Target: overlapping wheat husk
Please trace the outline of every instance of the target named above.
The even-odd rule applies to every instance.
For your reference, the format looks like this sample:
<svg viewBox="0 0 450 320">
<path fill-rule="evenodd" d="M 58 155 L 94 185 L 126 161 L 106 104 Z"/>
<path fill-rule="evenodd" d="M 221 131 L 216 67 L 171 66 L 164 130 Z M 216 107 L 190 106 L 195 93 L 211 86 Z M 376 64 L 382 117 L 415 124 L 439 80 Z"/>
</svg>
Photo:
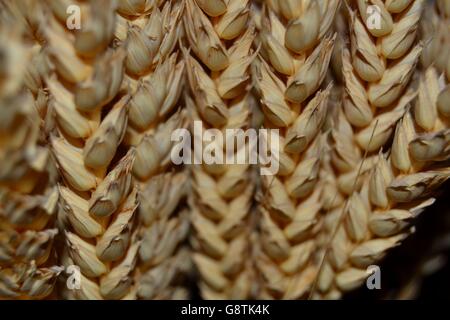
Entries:
<svg viewBox="0 0 450 320">
<path fill-rule="evenodd" d="M 28 14 L 33 11 L 34 17 L 38 17 L 38 5 L 32 1 L 0 1 L 0 174 L 0 299 L 42 299 L 51 296 L 57 278 L 62 269 L 57 266 L 53 247 L 54 239 L 58 232 L 54 225 L 57 206 L 58 194 L 55 184 L 57 176 L 47 145 L 43 120 L 46 114 L 45 103 L 45 95 L 40 84 L 32 85 L 33 63 L 40 59 L 39 48 L 35 36 L 35 20 Z"/>
<path fill-rule="evenodd" d="M 332 156 L 333 142 L 330 135 L 335 126 L 335 120 L 341 111 L 342 96 L 345 91 L 345 85 L 344 76 L 342 72 L 343 61 L 342 56 L 348 42 L 349 35 L 347 21 L 346 10 L 346 6 L 341 6 L 336 16 L 334 23 L 334 29 L 336 32 L 336 40 L 330 63 L 330 69 L 327 76 L 329 81 L 333 81 L 333 84 L 328 101 L 328 109 L 323 131 L 327 133 L 327 138 L 322 152 L 321 163 L 321 169 L 319 173 L 319 180 L 322 188 L 321 201 L 321 215 L 324 216 L 332 209 L 340 205 L 345 201 L 345 197 L 339 189 L 338 184 L 338 172 L 335 171 L 332 164 Z M 319 269 L 322 262 L 321 259 L 324 256 L 329 238 L 329 233 L 327 229 L 323 227 L 323 221 L 321 228 L 315 237 L 316 247 L 317 263 Z M 308 296 L 309 299 L 313 297 L 317 284 L 317 276 L 316 276 L 310 292 Z"/>
<path fill-rule="evenodd" d="M 186 113 L 181 106 L 180 96 L 183 86 L 185 63 L 177 45 L 183 32 L 182 19 L 184 8 L 184 1 L 171 0 L 167 1 L 120 1 L 118 8 L 116 38 L 126 47 L 125 70 L 125 82 L 131 97 L 129 104 L 128 125 L 124 140 L 125 144 L 136 148 L 136 156 L 132 171 L 140 187 L 140 196 L 139 217 L 142 224 L 139 268 L 141 273 L 138 288 L 138 296 L 143 299 L 184 299 L 190 296 L 184 284 L 185 276 L 190 270 L 190 257 L 184 244 L 189 230 L 189 217 L 184 202 L 187 189 L 187 172 L 174 167 L 171 161 L 170 152 L 172 147 L 171 134 L 176 129 L 186 127 Z"/>
<path fill-rule="evenodd" d="M 59 193 L 58 224 L 64 235 L 64 248 L 60 258 L 61 264 L 66 268 L 73 265 L 79 268 L 82 277 L 75 291 L 63 283 L 60 297 L 70 299 L 134 299 L 136 295 L 136 263 L 140 244 L 137 225 L 138 188 L 132 177 L 132 169 L 136 153 L 134 149 L 125 148 L 121 144 L 127 128 L 130 98 L 121 91 L 126 53 L 125 45 L 113 43 L 116 26 L 116 3 L 112 1 L 90 1 L 73 3 L 81 8 L 81 29 L 75 32 L 66 29 L 66 4 L 59 1 L 48 1 L 42 32 L 46 45 L 44 49 L 51 63 L 51 73 L 45 77 L 45 85 L 49 94 L 47 106 L 54 114 L 56 126 L 50 137 L 52 152 L 63 181 L 58 187 Z"/>
<path fill-rule="evenodd" d="M 335 119 L 341 111 L 342 96 L 345 91 L 345 87 L 344 76 L 342 71 L 343 61 L 343 53 L 349 40 L 349 27 L 347 23 L 346 7 L 342 5 L 337 13 L 334 22 L 333 27 L 336 33 L 336 40 L 330 63 L 330 69 L 327 77 L 333 81 L 333 85 L 328 102 L 328 106 L 327 117 L 323 129 L 328 135 L 322 158 L 322 168 L 319 172 L 323 187 L 322 198 L 322 212 L 325 214 L 334 207 L 338 206 L 344 201 L 344 197 L 338 187 L 337 178 L 337 173 L 333 168 L 331 161 L 332 141 L 329 136 L 335 125 Z M 320 235 L 316 238 L 322 251 L 326 238 L 326 230 L 322 229 Z"/>
<path fill-rule="evenodd" d="M 339 298 L 343 293 L 361 285 L 369 275 L 367 268 L 381 260 L 389 249 L 399 244 L 410 233 L 409 222 L 427 206 L 435 201 L 431 197 L 433 190 L 449 177 L 449 169 L 434 166 L 434 161 L 446 154 L 442 141 L 446 139 L 442 131 L 447 128 L 446 120 L 438 113 L 436 104 L 439 85 L 433 69 L 428 70 L 416 90 L 410 87 L 410 80 L 421 52 L 421 44 L 415 44 L 416 32 L 424 1 L 403 1 L 404 6 L 398 7 L 391 4 L 373 3 L 382 6 L 382 29 L 370 31 L 364 24 L 364 1 L 355 1 L 355 11 L 349 7 L 351 30 L 351 47 L 343 52 L 343 69 L 346 93 L 343 98 L 342 111 L 337 116 L 332 134 L 333 150 L 331 159 L 336 175 L 336 185 L 344 200 L 333 203 L 333 194 L 326 201 L 331 206 L 324 226 L 328 232 L 324 260 L 321 267 L 314 296 L 318 298 Z M 391 140 L 393 146 L 388 151 Z"/>
<path fill-rule="evenodd" d="M 213 1 L 187 0 L 184 21 L 185 30 L 190 50 L 185 50 L 185 57 L 190 93 L 186 98 L 192 124 L 196 121 L 201 121 L 204 129 L 214 128 L 225 134 L 225 129 L 249 129 L 251 112 L 248 92 L 251 86 L 250 75 L 250 65 L 256 54 L 251 49 L 256 30 L 250 20 L 249 1 L 236 0 L 226 1 L 219 0 Z M 198 271 L 201 296 L 206 299 L 247 299 L 254 296 L 254 267 L 251 255 L 252 247 L 250 236 L 252 231 L 251 220 L 251 207 L 254 185 L 249 164 L 203 164 L 192 165 L 192 193 L 190 197 L 191 219 L 193 230 L 192 242 L 194 263 Z M 201 150 L 196 149 L 193 156 L 202 161 Z M 212 148 L 214 143 L 204 141 L 204 147 Z M 227 139 L 224 145 L 235 142 Z M 234 157 L 241 150 L 234 149 Z M 192 139 L 203 139 L 194 135 Z"/>
<path fill-rule="evenodd" d="M 346 6 L 341 5 L 334 19 L 332 27 L 336 35 L 335 42 L 330 62 L 329 70 L 325 79 L 325 83 L 333 83 L 328 101 L 328 108 L 326 120 L 322 130 L 329 133 L 333 127 L 335 118 L 340 109 L 341 98 L 344 90 L 344 79 L 342 71 L 342 55 L 343 51 L 346 47 L 346 43 L 348 42 L 349 32 L 348 33 L 349 26 L 347 25 Z M 324 161 L 329 163 L 330 159 L 329 154 L 330 148 L 328 148 L 326 156 L 327 160 Z M 329 138 L 326 144 L 330 144 Z"/>
<path fill-rule="evenodd" d="M 264 1 L 260 12 L 256 12 L 259 23 L 260 33 L 256 43 L 262 48 L 254 66 L 254 75 L 261 106 L 265 116 L 264 127 L 279 129 L 279 170 L 274 176 L 262 176 L 262 191 L 259 197 L 260 229 L 257 265 L 262 283 L 258 298 L 269 299 L 296 299 L 306 297 L 316 276 L 318 267 L 316 238 L 321 228 L 321 196 L 323 185 L 320 181 L 321 164 L 326 148 L 325 135 L 320 133 L 326 117 L 331 86 L 321 87 L 328 70 L 336 36 L 332 30 L 332 24 L 341 1 Z"/>
</svg>

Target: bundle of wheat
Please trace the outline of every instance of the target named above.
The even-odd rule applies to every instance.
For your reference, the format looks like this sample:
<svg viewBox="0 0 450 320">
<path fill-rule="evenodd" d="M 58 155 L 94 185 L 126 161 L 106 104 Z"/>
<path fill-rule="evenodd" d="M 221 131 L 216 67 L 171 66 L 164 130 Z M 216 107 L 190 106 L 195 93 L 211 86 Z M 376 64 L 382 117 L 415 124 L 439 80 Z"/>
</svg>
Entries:
<svg viewBox="0 0 450 320">
<path fill-rule="evenodd" d="M 110 1 L 92 1 L 75 3 L 81 10 L 81 29 L 76 32 L 69 31 L 66 27 L 66 3 L 50 0 L 43 33 L 47 43 L 47 53 L 52 65 L 52 72 L 45 80 L 49 95 L 48 107 L 55 113 L 56 127 L 51 136 L 51 148 L 63 181 L 59 188 L 60 199 L 59 224 L 65 236 L 65 249 L 61 256 L 61 262 L 66 268 L 71 265 L 77 266 L 81 272 L 77 290 L 63 290 L 63 296 L 67 298 L 90 299 L 121 299 L 134 298 L 136 294 L 135 278 L 135 264 L 140 244 L 138 240 L 135 213 L 137 206 L 137 187 L 133 181 L 131 172 L 135 155 L 134 151 L 120 147 L 127 128 L 128 112 L 130 97 L 120 92 L 124 71 L 124 61 L 126 54 L 124 47 L 113 43 L 116 22 L 115 3 Z"/>
<path fill-rule="evenodd" d="M 254 28 L 249 20 L 249 1 L 234 0 L 220 1 L 187 0 L 184 18 L 186 36 L 192 51 L 205 68 L 186 50 L 185 57 L 189 82 L 193 99 L 186 98 L 192 121 L 201 121 L 204 128 L 215 128 L 225 136 L 225 129 L 245 129 L 249 127 L 250 113 L 248 92 L 250 88 L 250 65 L 255 56 L 251 49 L 254 37 Z M 253 182 L 248 164 L 209 164 L 192 166 L 192 193 L 190 197 L 191 216 L 194 232 L 192 243 L 194 249 L 193 258 L 201 278 L 199 286 L 204 299 L 245 299 L 252 296 L 253 274 L 252 266 L 250 236 L 251 228 L 249 216 L 253 192 Z M 203 156 L 195 149 L 194 156 L 201 161 Z M 202 136 L 196 136 L 194 131 L 194 138 L 203 142 Z M 237 154 L 240 150 L 232 149 L 232 153 Z M 234 137 L 224 143 L 234 142 Z"/>
<path fill-rule="evenodd" d="M 324 90 L 319 89 L 326 75 L 333 50 L 335 35 L 331 35 L 331 26 L 341 1 L 267 1 L 263 4 L 260 20 L 260 34 L 258 41 L 261 47 L 261 54 L 255 63 L 255 81 L 265 119 L 264 127 L 279 129 L 280 150 L 279 159 L 280 170 L 276 175 L 262 177 L 262 192 L 259 209 L 261 213 L 260 234 L 261 249 L 258 253 L 257 265 L 262 277 L 262 288 L 259 298 L 297 299 L 304 296 L 309 291 L 317 271 L 315 252 L 317 248 L 314 238 L 320 229 L 320 200 L 321 188 L 318 183 L 321 159 L 324 149 L 324 137 L 320 134 L 327 112 L 327 102 L 331 87 Z"/>
<path fill-rule="evenodd" d="M 184 299 L 190 296 L 185 282 L 196 266 L 203 299 L 268 299 L 337 298 L 365 282 L 368 267 L 377 263 L 413 230 L 409 222 L 434 201 L 437 187 L 449 178 L 450 138 L 450 1 L 438 0 L 425 6 L 425 0 L 349 0 L 341 7 L 341 0 L 49 0 L 0 1 L 0 298 L 22 299 L 61 298 L 70 299 Z M 257 176 L 250 163 L 256 137 L 244 130 L 256 127 L 278 130 L 276 136 L 259 135 L 259 153 L 264 142 L 280 168 L 274 174 Z M 173 161 L 176 129 L 191 129 L 193 152 L 181 155 L 195 164 L 187 169 Z M 68 269 L 76 273 L 70 280 L 61 275 Z M 62 290 L 53 290 L 59 278 Z M 273 148 L 274 138 L 279 141 L 279 148 Z M 251 207 L 256 192 L 257 208 Z"/>
<path fill-rule="evenodd" d="M 367 1 L 357 1 L 359 14 L 350 9 L 351 33 L 351 49 L 343 52 L 343 68 L 346 90 L 343 102 L 343 112 L 339 113 L 332 135 L 334 143 L 332 162 L 339 175 L 337 183 L 341 192 L 347 195 L 346 201 L 333 208 L 327 219 L 326 225 L 329 235 L 324 260 L 318 280 L 318 297 L 336 298 L 346 291 L 356 288 L 367 278 L 367 268 L 380 261 L 389 249 L 397 245 L 409 233 L 408 222 L 434 201 L 430 197 L 433 189 L 449 177 L 449 169 L 432 167 L 433 161 L 445 155 L 441 146 L 445 124 L 438 116 L 436 100 L 439 91 L 435 72 L 430 69 L 420 83 L 418 97 L 413 116 L 409 106 L 415 96 L 412 90 L 407 89 L 409 80 L 415 69 L 421 50 L 421 45 L 413 46 L 418 22 L 421 14 L 423 1 L 403 1 L 401 8 L 387 3 L 380 8 L 381 18 L 381 28 L 372 29 L 362 22 L 367 20 Z M 394 134 L 392 148 L 388 153 L 383 153 L 382 149 Z M 425 143 L 422 132 L 427 132 Z"/>
<path fill-rule="evenodd" d="M 52 265 L 56 263 L 53 247 L 54 239 L 58 231 L 53 227 L 57 206 L 58 194 L 55 184 L 57 175 L 47 146 L 43 120 L 46 114 L 45 95 L 41 89 L 41 83 L 32 85 L 36 69 L 33 63 L 40 62 L 39 46 L 36 42 L 35 33 L 36 21 L 27 15 L 32 10 L 36 19 L 39 11 L 38 4 L 31 1 L 0 1 L 0 8 L 0 184 L 0 299 L 38 299 L 47 297 L 52 293 L 57 277 L 62 269 Z"/>
<path fill-rule="evenodd" d="M 139 269 L 141 273 L 138 289 L 139 298 L 152 299 L 188 298 L 188 293 L 181 283 L 179 277 L 190 269 L 189 257 L 185 248 L 181 245 L 186 238 L 189 227 L 189 217 L 182 204 L 187 190 L 187 173 L 182 170 L 175 172 L 170 160 L 170 153 L 172 146 L 171 135 L 174 130 L 186 126 L 186 112 L 179 107 L 179 99 L 183 86 L 184 62 L 177 46 L 178 42 L 183 30 L 181 20 L 184 8 L 184 1 L 119 1 L 116 35 L 118 40 L 126 46 L 125 68 L 128 91 L 131 95 L 129 106 L 129 125 L 124 139 L 125 145 L 136 146 L 136 156 L 132 171 L 140 186 L 140 201 L 139 214 L 142 225 Z"/>
</svg>

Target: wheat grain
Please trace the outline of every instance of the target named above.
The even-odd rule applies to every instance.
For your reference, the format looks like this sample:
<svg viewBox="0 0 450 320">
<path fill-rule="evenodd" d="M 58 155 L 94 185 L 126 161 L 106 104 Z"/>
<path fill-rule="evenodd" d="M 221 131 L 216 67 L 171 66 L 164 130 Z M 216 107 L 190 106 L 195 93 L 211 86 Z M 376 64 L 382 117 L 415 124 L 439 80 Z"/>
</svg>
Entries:
<svg viewBox="0 0 450 320">
<path fill-rule="evenodd" d="M 399 244 L 409 233 L 408 222 L 433 202 L 432 190 L 448 178 L 448 170 L 434 168 L 426 161 L 445 156 L 442 140 L 446 136 L 441 130 L 444 126 L 437 115 L 436 100 L 438 90 L 436 78 L 431 69 L 427 74 L 427 79 L 420 82 L 418 93 L 418 102 L 414 109 L 414 119 L 410 112 L 409 105 L 415 97 L 413 91 L 407 89 L 409 79 L 415 70 L 415 65 L 421 51 L 420 45 L 413 47 L 415 33 L 421 12 L 422 1 L 413 1 L 401 11 L 393 11 L 387 6 L 382 9 L 384 30 L 373 32 L 382 47 L 376 47 L 370 30 L 366 28 L 357 13 L 350 10 L 352 48 L 343 53 L 343 68 L 346 90 L 343 103 L 343 112 L 338 115 L 332 136 L 334 143 L 332 163 L 340 174 L 337 178 L 340 191 L 347 195 L 347 200 L 334 208 L 327 217 L 326 228 L 330 234 L 326 249 L 324 264 L 321 270 L 318 283 L 319 297 L 338 298 L 344 292 L 354 289 L 366 279 L 368 266 L 379 262 L 389 249 Z M 388 154 L 379 151 L 389 140 L 394 135 L 392 147 Z M 364 1 L 358 1 L 360 16 L 364 18 Z M 420 134 L 422 130 L 430 133 L 424 136 Z M 431 113 L 425 105 L 432 105 Z M 414 123 L 422 128 L 415 130 Z"/>
<path fill-rule="evenodd" d="M 319 183 L 320 164 L 325 146 L 324 135 L 320 134 L 321 126 L 325 123 L 330 86 L 323 90 L 318 90 L 326 75 L 333 50 L 335 38 L 329 31 L 341 1 L 267 1 L 263 6 L 260 21 L 260 35 L 257 39 L 261 46 L 261 55 L 255 63 L 255 81 L 265 119 L 264 127 L 280 128 L 280 171 L 274 176 L 262 177 L 262 192 L 259 209 L 261 213 L 260 232 L 261 249 L 259 250 L 257 266 L 262 278 L 262 289 L 258 297 L 263 298 L 297 299 L 305 296 L 310 289 L 317 270 L 315 255 L 316 245 L 314 238 L 320 230 L 321 225 L 320 212 L 321 206 L 320 201 L 321 187 Z"/>
<path fill-rule="evenodd" d="M 33 20 L 27 22 L 29 9 L 33 11 L 37 18 L 40 6 L 30 1 L 2 2 L 0 4 L 0 65 L 0 142 L 0 236 L 0 299 L 42 299 L 52 294 L 56 279 L 62 270 L 52 264 L 56 263 L 53 245 L 54 239 L 58 232 L 54 225 L 54 217 L 57 206 L 58 193 L 55 187 L 56 173 L 49 157 L 49 150 L 46 145 L 43 121 L 46 111 L 42 107 L 45 97 L 39 84 L 33 88 L 29 85 L 30 76 L 36 69 L 31 63 L 41 61 L 40 48 L 32 34 Z M 42 70 L 45 64 L 41 63 Z"/>
<path fill-rule="evenodd" d="M 205 128 L 216 128 L 224 133 L 227 128 L 246 129 L 250 123 L 250 110 L 248 93 L 250 80 L 250 65 L 254 55 L 251 49 L 254 37 L 254 28 L 249 20 L 249 1 L 232 0 L 228 1 L 201 1 L 187 0 L 184 18 L 186 35 L 193 53 L 206 67 L 206 71 L 189 52 L 185 52 L 188 77 L 193 100 L 188 96 L 186 100 L 189 108 L 191 121 L 202 121 Z M 249 165 L 207 165 L 192 166 L 192 193 L 190 197 L 191 216 L 194 232 L 192 242 L 194 250 L 193 258 L 201 279 L 199 285 L 202 297 L 206 299 L 246 299 L 252 297 L 253 285 L 252 259 L 249 259 L 251 248 L 249 244 L 251 228 L 249 219 L 253 188 L 251 181 Z"/>
<path fill-rule="evenodd" d="M 189 257 L 185 248 L 181 248 L 189 229 L 188 215 L 182 204 L 187 190 L 187 173 L 183 170 L 176 172 L 170 161 L 170 153 L 172 146 L 171 135 L 174 130 L 187 126 L 185 112 L 179 106 L 179 99 L 183 86 L 184 63 L 176 46 L 182 33 L 181 17 L 184 9 L 184 1 L 170 1 L 143 1 L 133 2 L 123 1 L 119 3 L 118 27 L 116 33 L 117 38 L 126 45 L 127 51 L 125 62 L 127 87 L 132 96 L 129 105 L 129 124 L 125 138 L 125 144 L 136 146 L 136 156 L 132 172 L 140 184 L 140 200 L 139 215 L 143 225 L 141 233 L 142 243 L 139 253 L 140 259 L 139 266 L 141 274 L 139 281 L 138 294 L 141 299 L 152 299 L 187 298 L 188 294 L 180 281 L 180 275 L 188 272 L 190 268 Z"/>
</svg>

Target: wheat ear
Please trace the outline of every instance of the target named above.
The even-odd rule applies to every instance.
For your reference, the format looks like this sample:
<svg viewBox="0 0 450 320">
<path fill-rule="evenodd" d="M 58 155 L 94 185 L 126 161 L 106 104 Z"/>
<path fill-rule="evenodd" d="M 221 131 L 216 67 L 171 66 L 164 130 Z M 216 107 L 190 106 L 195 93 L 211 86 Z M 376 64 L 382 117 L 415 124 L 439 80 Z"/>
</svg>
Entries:
<svg viewBox="0 0 450 320">
<path fill-rule="evenodd" d="M 137 187 L 133 181 L 131 172 L 135 155 L 134 150 L 127 150 L 119 147 L 126 132 L 130 97 L 119 92 L 124 73 L 125 50 L 123 46 L 114 46 L 113 41 L 116 24 L 114 3 L 107 1 L 77 2 L 83 13 L 83 26 L 75 35 L 65 28 L 65 19 L 58 2 L 49 1 L 46 23 L 42 30 L 47 43 L 48 56 L 55 67 L 45 81 L 50 95 L 48 106 L 54 111 L 57 126 L 51 137 L 52 152 L 63 180 L 59 187 L 60 205 L 58 219 L 65 236 L 65 248 L 60 260 L 64 266 L 77 265 L 81 272 L 80 290 L 64 290 L 62 294 L 67 298 L 82 299 L 126 299 L 136 297 L 136 287 L 134 283 L 135 268 L 140 242 L 137 237 L 136 209 L 138 205 L 137 196 Z"/>
<path fill-rule="evenodd" d="M 57 174 L 50 157 L 50 151 L 47 145 L 44 126 L 46 96 L 42 89 L 42 83 L 36 65 L 40 66 L 40 71 L 45 72 L 45 62 L 41 53 L 41 48 L 34 37 L 39 19 L 40 5 L 32 1 L 0 1 L 0 8 L 0 80 L 0 160 L 0 253 L 0 299 L 41 299 L 51 295 L 54 290 L 55 282 L 62 269 L 52 265 L 56 263 L 53 243 L 58 231 L 54 226 L 54 218 L 57 208 L 58 193 L 56 187 Z M 34 13 L 34 18 L 30 17 L 30 12 Z"/>
<path fill-rule="evenodd" d="M 344 268 L 349 250 L 346 246 L 346 239 L 339 241 L 347 232 L 341 223 L 349 200 L 345 200 L 356 190 L 359 190 L 377 159 L 376 153 L 388 140 L 392 136 L 396 123 L 414 97 L 412 91 L 402 95 L 414 70 L 417 59 L 420 53 L 420 46 L 411 48 L 414 39 L 423 1 L 417 1 L 395 13 L 389 11 L 381 1 L 352 1 L 356 11 L 351 7 L 347 7 L 350 38 L 350 48 L 344 48 L 342 56 L 342 70 L 344 81 L 344 91 L 341 111 L 337 113 L 331 136 L 332 150 L 331 161 L 334 171 L 328 176 L 339 191 L 337 195 L 325 200 L 330 211 L 326 218 L 325 227 L 328 233 L 328 238 L 325 242 L 325 257 L 321 267 L 317 288 L 326 298 L 339 298 L 342 292 L 333 285 L 333 277 L 334 269 Z M 382 18 L 380 28 L 372 29 L 365 25 L 368 21 L 367 10 L 369 5 L 377 5 Z M 334 256 L 336 251 L 341 253 L 338 260 Z M 328 261 L 333 259 L 333 265 Z M 396 19 L 395 25 L 392 14 Z"/>
<path fill-rule="evenodd" d="M 318 283 L 319 297 L 338 298 L 343 293 L 359 286 L 368 276 L 366 268 L 379 262 L 389 249 L 399 244 L 409 232 L 408 222 L 433 202 L 431 190 L 448 178 L 448 171 L 444 169 L 432 169 L 426 159 L 421 159 L 414 147 L 414 139 L 419 138 L 413 125 L 428 122 L 430 132 L 437 133 L 441 128 L 440 121 L 431 115 L 437 114 L 436 102 L 430 115 L 422 115 L 425 107 L 422 103 L 414 109 L 414 120 L 409 106 L 416 95 L 411 90 L 405 92 L 411 75 L 414 71 L 421 49 L 419 45 L 413 47 L 415 35 L 423 1 L 412 1 L 401 10 L 384 5 L 381 11 L 383 18 L 382 30 L 371 31 L 362 22 L 367 2 L 358 1 L 359 15 L 350 9 L 351 33 L 351 49 L 343 52 L 343 67 L 346 89 L 343 104 L 343 112 L 339 114 L 332 136 L 334 143 L 332 161 L 335 168 L 340 175 L 337 179 L 340 190 L 347 195 L 347 199 L 333 210 L 327 218 L 326 224 L 330 237 Z M 422 80 L 417 100 L 424 99 L 424 84 L 435 90 L 434 84 Z M 381 152 L 382 148 L 394 135 L 392 149 L 387 153 Z M 373 36 L 377 37 L 380 45 L 376 48 Z M 427 192 L 418 185 L 427 185 Z"/>
<path fill-rule="evenodd" d="M 250 65 L 254 57 L 251 47 L 254 39 L 254 28 L 249 21 L 249 1 L 234 0 L 228 1 L 219 0 L 213 1 L 187 0 L 184 18 L 186 34 L 192 52 L 205 68 L 188 52 L 184 52 L 192 98 L 186 97 L 192 121 L 201 121 L 204 129 L 213 128 L 219 130 L 225 135 L 225 129 L 245 129 L 249 127 L 250 115 L 248 92 L 250 88 Z M 251 253 L 249 216 L 253 193 L 251 174 L 248 164 L 204 164 L 192 166 L 192 193 L 190 197 L 191 217 L 194 233 L 192 240 L 194 262 L 200 275 L 199 285 L 202 297 L 206 299 L 247 299 L 252 296 L 253 278 Z M 202 157 L 197 150 L 193 157 Z M 239 150 L 233 150 L 235 156 Z M 195 136 L 194 139 L 203 139 Z"/>
<path fill-rule="evenodd" d="M 316 258 L 316 243 L 314 239 L 320 229 L 321 189 L 318 185 L 321 159 L 325 146 L 324 135 L 321 134 L 321 127 L 325 123 L 330 86 L 323 90 L 319 89 L 327 73 L 333 49 L 335 38 L 331 33 L 331 26 L 341 1 L 266 1 L 263 5 L 261 15 L 258 19 L 261 30 L 257 41 L 261 48 L 261 53 L 255 63 L 254 73 L 257 91 L 260 97 L 260 104 L 265 116 L 264 127 L 279 129 L 280 152 L 278 161 L 280 170 L 273 176 L 262 176 L 262 193 L 260 199 L 260 247 L 257 264 L 262 280 L 262 288 L 258 298 L 295 299 L 305 297 L 311 287 L 317 271 Z"/>
<path fill-rule="evenodd" d="M 420 128 L 417 136 L 410 145 L 410 152 L 420 159 L 427 161 L 433 160 L 442 161 L 449 160 L 449 132 L 448 118 L 449 84 L 449 79 L 448 65 L 450 61 L 448 57 L 450 46 L 449 27 L 450 7 L 446 1 L 432 1 L 427 4 L 425 15 L 421 22 L 421 38 L 425 45 L 421 58 L 421 65 L 425 69 L 422 74 L 420 96 L 416 106 L 417 110 L 416 117 L 423 118 L 420 123 L 425 124 L 425 128 Z M 421 259 L 415 268 L 415 273 L 407 283 L 396 292 L 396 299 L 409 299 L 416 298 L 420 292 L 424 278 L 435 272 L 441 267 L 445 259 L 443 254 L 448 248 L 448 230 L 449 222 L 445 215 L 439 220 L 439 227 L 435 234 L 433 229 L 432 241 L 429 250 L 421 255 Z M 436 210 L 442 215 L 441 209 L 445 210 L 445 208 L 437 207 Z"/>
<path fill-rule="evenodd" d="M 127 146 L 135 146 L 136 156 L 132 171 L 139 185 L 140 193 L 139 217 L 142 225 L 141 232 L 142 243 L 139 253 L 139 268 L 141 273 L 138 283 L 138 297 L 145 299 L 179 299 L 188 297 L 188 292 L 180 281 L 180 275 L 187 273 L 190 268 L 190 259 L 186 250 L 183 246 L 189 229 L 189 218 L 183 203 L 187 189 L 187 174 L 185 170 L 177 170 L 172 164 L 170 157 L 172 146 L 171 136 L 173 131 L 186 126 L 186 117 L 179 100 L 183 85 L 183 77 L 185 65 L 177 46 L 182 30 L 182 16 L 184 8 L 184 1 L 155 1 L 119 2 L 116 35 L 117 39 L 126 46 L 125 68 L 127 88 L 131 96 L 128 115 L 129 123 L 124 141 Z"/>
</svg>

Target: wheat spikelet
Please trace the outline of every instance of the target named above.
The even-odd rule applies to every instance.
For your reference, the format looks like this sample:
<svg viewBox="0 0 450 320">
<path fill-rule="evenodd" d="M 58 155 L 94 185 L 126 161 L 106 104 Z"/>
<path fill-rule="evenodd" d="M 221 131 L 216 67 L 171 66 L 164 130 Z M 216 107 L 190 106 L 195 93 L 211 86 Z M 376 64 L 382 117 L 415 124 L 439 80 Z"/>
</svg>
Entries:
<svg viewBox="0 0 450 320">
<path fill-rule="evenodd" d="M 331 87 L 319 90 L 326 75 L 333 50 L 335 35 L 331 35 L 331 26 L 341 1 L 265 1 L 259 19 L 261 31 L 258 40 L 261 50 L 261 55 L 255 63 L 254 74 L 261 105 L 265 117 L 264 128 L 280 128 L 280 138 L 279 172 L 273 176 L 263 176 L 259 210 L 261 214 L 260 231 L 261 248 L 258 253 L 257 265 L 262 278 L 262 288 L 259 298 L 297 299 L 303 297 L 310 289 L 317 270 L 315 255 L 317 247 L 314 238 L 321 229 L 320 212 L 321 207 L 320 198 L 322 186 L 319 184 L 320 166 L 325 146 L 325 136 L 321 134 L 321 128 L 325 121 Z"/>
<path fill-rule="evenodd" d="M 248 94 L 250 79 L 250 65 L 254 57 L 251 47 L 254 39 L 254 28 L 249 20 L 249 1 L 231 0 L 201 1 L 187 0 L 184 24 L 191 51 L 205 67 L 205 68 L 186 50 L 185 57 L 192 98 L 186 97 L 192 121 L 200 121 L 205 129 L 214 128 L 225 134 L 226 129 L 247 129 L 250 124 L 250 102 Z M 191 219 L 194 231 L 192 243 L 194 249 L 193 258 L 201 279 L 199 285 L 202 297 L 206 299 L 246 299 L 252 296 L 253 279 L 250 238 L 251 229 L 250 220 L 250 209 L 253 192 L 251 172 L 248 164 L 214 164 L 210 165 L 206 164 L 192 166 L 192 193 L 190 197 Z M 196 149 L 193 156 L 200 160 L 202 156 Z M 194 132 L 194 139 L 203 139 Z M 233 137 L 225 143 L 234 143 Z M 235 156 L 240 150 L 232 150 Z"/>
<path fill-rule="evenodd" d="M 332 135 L 334 143 L 332 162 L 339 175 L 337 179 L 340 191 L 346 195 L 346 201 L 332 209 L 325 224 L 330 236 L 318 282 L 318 297 L 336 298 L 360 285 L 368 275 L 366 268 L 380 261 L 389 249 L 399 244 L 409 232 L 408 222 L 434 201 L 431 197 L 432 190 L 448 178 L 448 169 L 430 167 L 430 161 L 446 155 L 441 143 L 446 134 L 440 130 L 447 126 L 438 117 L 436 98 L 439 91 L 436 76 L 431 69 L 420 83 L 413 118 L 409 105 L 415 97 L 413 91 L 407 89 L 408 82 L 421 52 L 420 45 L 413 46 L 418 21 L 421 13 L 422 1 L 411 1 L 402 11 L 394 10 L 388 6 L 382 8 L 383 24 L 382 30 L 373 31 L 373 35 L 378 37 L 378 47 L 359 16 L 350 9 L 352 48 L 343 52 L 343 68 L 346 90 L 343 102 L 343 111 L 337 117 Z M 384 154 L 381 149 L 394 135 L 391 151 Z M 364 17 L 364 1 L 358 1 L 360 16 Z"/>
<path fill-rule="evenodd" d="M 74 34 L 65 28 L 65 7 L 63 2 L 49 1 L 42 33 L 47 43 L 46 52 L 53 66 L 51 74 L 46 77 L 45 81 L 49 94 L 48 108 L 55 114 L 56 128 L 51 135 L 51 148 L 63 181 L 59 187 L 60 205 L 58 220 L 65 237 L 64 251 L 61 255 L 61 262 L 66 268 L 71 265 L 77 265 L 81 272 L 80 288 L 76 290 L 63 290 L 62 296 L 72 299 L 126 299 L 136 297 L 135 276 L 135 266 L 140 243 L 137 238 L 137 223 L 135 216 L 137 205 L 137 187 L 133 181 L 131 171 L 136 152 L 120 148 L 127 126 L 129 97 L 120 92 L 124 71 L 125 48 L 113 44 L 115 25 L 115 4 L 109 1 L 93 1 L 76 3 L 81 9 L 83 19 L 81 29 Z"/>
<path fill-rule="evenodd" d="M 186 127 L 186 116 L 179 106 L 179 99 L 183 86 L 184 63 L 176 46 L 182 33 L 181 19 L 184 8 L 184 1 L 120 1 L 118 9 L 118 27 L 116 31 L 117 39 L 126 45 L 127 51 L 125 61 L 126 79 L 131 97 L 129 105 L 129 124 L 125 138 L 125 144 L 136 146 L 136 157 L 132 171 L 140 186 L 140 201 L 139 214 L 142 225 L 142 243 L 139 253 L 140 259 L 139 266 L 141 274 L 139 281 L 138 296 L 144 299 L 153 299 L 188 298 L 188 293 L 181 283 L 175 283 L 180 274 L 188 272 L 190 260 L 186 250 L 180 247 L 186 238 L 189 227 L 188 214 L 181 204 L 187 189 L 187 174 L 183 171 L 176 172 L 171 164 L 170 153 L 172 147 L 171 134 L 175 129 Z"/>
<path fill-rule="evenodd" d="M 52 164 L 46 142 L 43 120 L 45 116 L 45 95 L 39 86 L 33 87 L 30 81 L 35 68 L 32 63 L 40 62 L 39 47 L 33 34 L 34 22 L 28 14 L 32 10 L 37 17 L 38 4 L 28 1 L 20 1 L 14 2 L 0 1 L 0 10 L 0 154 L 0 299 L 42 299 L 52 294 L 56 279 L 62 269 L 52 265 L 56 264 L 53 243 L 58 231 L 54 226 L 54 217 L 56 213 L 58 194 L 55 184 L 56 176 L 55 168 Z"/>
</svg>

